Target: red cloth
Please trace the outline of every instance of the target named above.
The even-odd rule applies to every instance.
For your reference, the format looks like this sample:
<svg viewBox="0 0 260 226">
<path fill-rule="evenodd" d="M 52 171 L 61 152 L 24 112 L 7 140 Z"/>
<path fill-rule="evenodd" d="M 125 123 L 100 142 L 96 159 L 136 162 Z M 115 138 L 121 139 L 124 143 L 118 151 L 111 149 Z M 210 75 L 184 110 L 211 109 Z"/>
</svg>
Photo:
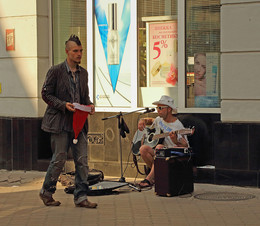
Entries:
<svg viewBox="0 0 260 226">
<path fill-rule="evenodd" d="M 91 109 L 91 107 L 89 105 L 85 106 L 87 105 L 74 104 L 75 108 L 76 111 L 73 114 L 73 128 L 75 136 L 75 142 L 77 142 L 77 138 L 79 134 L 83 128 L 83 127 L 85 123 L 89 113 Z"/>
</svg>

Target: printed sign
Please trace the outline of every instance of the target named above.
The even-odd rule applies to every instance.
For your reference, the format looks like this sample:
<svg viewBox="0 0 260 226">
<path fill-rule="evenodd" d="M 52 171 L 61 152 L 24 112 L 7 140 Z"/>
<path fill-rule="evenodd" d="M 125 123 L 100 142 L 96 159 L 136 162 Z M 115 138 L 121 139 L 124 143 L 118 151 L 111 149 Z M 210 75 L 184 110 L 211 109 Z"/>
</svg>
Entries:
<svg viewBox="0 0 260 226">
<path fill-rule="evenodd" d="M 6 51 L 10 51 L 15 50 L 15 36 L 14 29 L 6 29 Z"/>
</svg>

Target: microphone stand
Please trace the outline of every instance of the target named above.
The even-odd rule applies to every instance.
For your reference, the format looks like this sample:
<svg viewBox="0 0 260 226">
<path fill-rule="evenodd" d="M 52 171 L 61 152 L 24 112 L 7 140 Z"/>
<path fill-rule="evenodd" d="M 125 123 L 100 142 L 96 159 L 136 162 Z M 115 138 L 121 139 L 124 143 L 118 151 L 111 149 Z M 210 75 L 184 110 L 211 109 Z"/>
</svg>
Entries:
<svg viewBox="0 0 260 226">
<path fill-rule="evenodd" d="M 141 109 L 130 112 L 124 113 L 120 112 L 119 114 L 112 116 L 104 118 L 101 119 L 104 120 L 110 119 L 114 118 L 117 118 L 118 120 L 119 137 L 119 141 L 120 155 L 120 162 L 121 176 L 119 180 L 119 182 L 126 182 L 125 179 L 125 177 L 123 175 L 123 171 L 122 154 L 122 147 L 121 136 L 120 132 L 122 128 L 121 127 L 121 122 L 120 124 L 121 119 L 124 115 L 131 114 L 135 112 L 143 111 L 144 110 L 148 111 L 149 108 L 143 108 L 145 109 Z M 141 190 L 142 189 L 138 188 L 132 184 L 128 183 L 127 183 L 129 187 L 133 188 L 140 192 Z"/>
</svg>

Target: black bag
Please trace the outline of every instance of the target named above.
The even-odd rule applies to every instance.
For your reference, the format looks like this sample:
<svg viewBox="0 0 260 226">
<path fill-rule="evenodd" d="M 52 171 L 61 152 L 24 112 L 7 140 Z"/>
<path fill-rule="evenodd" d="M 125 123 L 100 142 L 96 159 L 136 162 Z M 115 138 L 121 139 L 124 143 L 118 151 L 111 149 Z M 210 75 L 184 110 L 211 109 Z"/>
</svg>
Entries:
<svg viewBox="0 0 260 226">
<path fill-rule="evenodd" d="M 75 186 L 75 173 L 74 171 L 64 174 L 60 175 L 59 180 L 63 186 L 67 186 L 66 187 L 64 190 L 66 193 L 71 194 L 74 192 Z M 103 181 L 104 179 L 104 175 L 102 171 L 101 170 L 91 169 L 89 171 L 88 178 L 88 182 L 90 186 L 99 182 Z"/>
</svg>

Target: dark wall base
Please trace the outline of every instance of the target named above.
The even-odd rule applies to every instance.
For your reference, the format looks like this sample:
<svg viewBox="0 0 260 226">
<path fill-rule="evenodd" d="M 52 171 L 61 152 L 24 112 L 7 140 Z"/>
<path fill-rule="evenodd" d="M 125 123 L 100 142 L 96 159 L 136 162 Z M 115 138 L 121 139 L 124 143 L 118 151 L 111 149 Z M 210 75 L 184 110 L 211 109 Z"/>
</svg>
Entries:
<svg viewBox="0 0 260 226">
<path fill-rule="evenodd" d="M 215 169 L 201 168 L 197 168 L 197 172 L 194 175 L 194 182 L 196 183 L 200 183 L 215 184 Z"/>
<path fill-rule="evenodd" d="M 259 179 L 259 171 L 242 171 L 238 170 L 234 171 L 235 170 L 224 170 L 216 169 L 215 176 L 215 184 L 227 185 L 244 186 L 256 187 L 260 188 Z"/>
<path fill-rule="evenodd" d="M 260 165 L 260 123 L 226 123 L 216 122 L 214 125 L 214 135 L 213 146 L 214 150 L 215 170 L 216 168 L 215 177 L 215 182 L 218 184 L 229 184 L 245 186 L 250 186 L 259 187 L 260 181 L 259 175 Z"/>
<path fill-rule="evenodd" d="M 194 182 L 202 183 L 223 184 L 246 186 L 260 187 L 260 153 L 259 149 L 260 145 L 260 124 L 254 123 L 220 123 L 218 114 L 179 114 L 178 117 L 183 123 L 185 127 L 195 126 L 195 135 L 188 137 L 196 157 L 194 165 L 213 165 L 216 169 L 199 168 Z M 46 171 L 50 161 L 52 154 L 50 146 L 50 135 L 40 130 L 42 118 L 18 118 L 0 117 L 0 169 L 15 170 L 31 170 Z M 104 134 L 104 145 L 89 145 L 90 160 L 97 158 L 99 161 L 119 163 L 117 158 L 118 154 L 117 145 L 117 126 L 113 121 L 110 126 L 104 123 L 101 119 L 105 116 L 104 113 L 97 113 L 90 122 L 90 133 L 97 132 Z M 128 115 L 125 120 L 128 124 L 131 132 L 129 136 L 129 141 L 123 140 L 123 148 L 126 160 L 129 155 L 130 143 L 137 128 L 137 124 L 133 123 L 133 118 L 138 116 L 134 115 L 132 116 Z M 115 139 L 110 149 L 109 143 L 106 138 L 109 134 L 105 132 L 107 128 L 114 129 Z"/>
<path fill-rule="evenodd" d="M 38 160 L 43 159 L 50 159 L 52 154 L 50 148 L 49 135 L 41 130 L 41 118 L 6 118 L 0 117 L 0 168 L 10 170 L 46 170 L 46 167 L 41 168 L 41 164 L 38 164 Z"/>
<path fill-rule="evenodd" d="M 256 187 L 260 188 L 260 171 L 246 171 L 234 170 L 214 169 L 204 169 L 198 168 L 197 173 L 194 178 L 194 182 L 197 183 L 206 183 L 210 184 L 227 185 L 241 186 L 252 187 Z"/>
<path fill-rule="evenodd" d="M 42 118 L 22 118 L 0 117 L 0 168 L 11 170 L 47 170 L 41 160 L 50 160 L 52 154 L 50 146 L 50 134 L 46 133 L 41 130 L 41 124 Z M 202 165 L 213 164 L 214 161 L 212 141 L 213 133 L 213 126 L 214 122 L 219 121 L 220 115 L 218 114 L 178 114 L 178 118 L 181 120 L 185 127 L 191 127 L 195 126 L 195 133 L 188 138 L 194 154 L 195 154 L 194 161 L 196 165 Z M 118 162 L 118 152 L 117 147 L 119 142 L 117 138 L 118 129 L 116 120 L 109 120 L 103 121 L 102 118 L 116 114 L 114 113 L 106 113 L 98 112 L 89 119 L 90 133 L 104 134 L 104 145 L 89 145 L 90 160 L 97 160 L 105 162 Z M 124 162 L 128 157 L 132 140 L 136 130 L 137 130 L 137 119 L 140 114 L 130 114 L 123 118 L 127 123 L 131 133 L 128 136 L 129 140 L 123 139 L 122 142 L 122 146 L 124 150 L 123 156 Z M 151 117 L 155 117 L 158 115 L 153 113 L 148 115 Z M 69 151 L 69 158 L 71 156 Z"/>
</svg>

